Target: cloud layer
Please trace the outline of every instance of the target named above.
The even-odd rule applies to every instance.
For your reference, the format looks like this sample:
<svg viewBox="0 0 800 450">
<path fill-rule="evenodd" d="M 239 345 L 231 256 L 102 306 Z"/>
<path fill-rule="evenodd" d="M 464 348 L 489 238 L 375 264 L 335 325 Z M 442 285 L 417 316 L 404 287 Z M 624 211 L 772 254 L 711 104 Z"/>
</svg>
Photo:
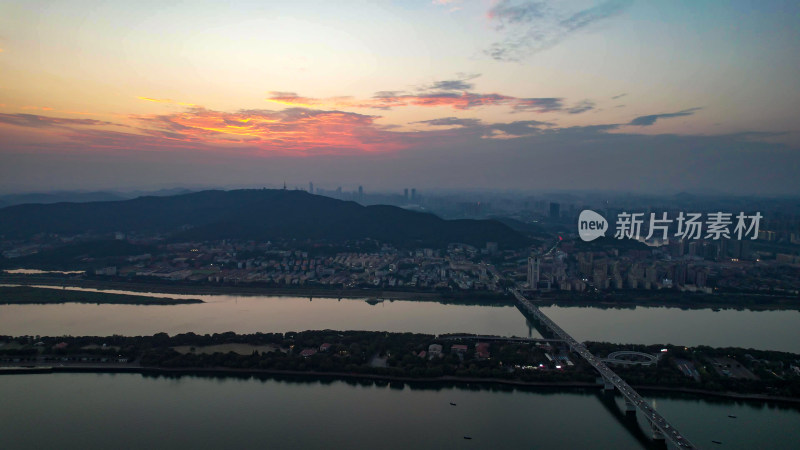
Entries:
<svg viewBox="0 0 800 450">
<path fill-rule="evenodd" d="M 350 112 L 293 107 L 278 111 L 257 109 L 243 110 L 231 113 L 211 110 L 199 107 L 193 107 L 184 112 L 162 115 L 137 116 L 136 120 L 143 125 L 142 132 L 148 135 L 165 139 L 225 146 L 242 144 L 259 148 L 303 153 L 316 152 L 327 149 L 337 149 L 341 151 L 390 151 L 398 148 L 398 142 L 391 138 L 391 133 L 374 123 L 378 116 L 366 115 Z"/>
<path fill-rule="evenodd" d="M 560 128 L 532 121 L 505 123 L 487 123 L 474 119 L 444 117 L 417 124 L 431 129 L 402 133 L 383 130 L 379 137 L 408 146 L 407 150 L 392 152 L 351 151 L 343 154 L 331 148 L 321 147 L 314 158 L 293 156 L 303 153 L 284 151 L 281 142 L 265 140 L 249 141 L 229 147 L 213 146 L 197 136 L 219 136 L 215 128 L 271 119 L 291 129 L 302 116 L 298 110 L 281 116 L 279 112 L 239 112 L 225 115 L 214 111 L 196 111 L 183 118 L 170 115 L 151 118 L 161 130 L 173 130 L 176 137 L 197 139 L 189 142 L 154 133 L 149 135 L 110 131 L 76 124 L 70 142 L 41 144 L 35 151 L 4 138 L 4 151 L 0 153 L 0 188 L 34 189 L 38 186 L 57 186 L 71 189 L 140 186 L 211 185 L 276 185 L 286 179 L 290 184 L 314 181 L 316 185 L 334 186 L 349 182 L 375 190 L 414 186 L 418 188 L 562 189 L 587 189 L 665 192 L 797 193 L 796 167 L 800 166 L 800 152 L 795 148 L 763 141 L 764 135 L 745 133 L 712 136 L 646 135 L 622 132 L 616 124 Z M 369 119 L 354 117 L 337 117 L 338 121 L 361 123 L 368 128 Z M 251 130 L 257 134 L 270 134 L 273 128 L 262 123 Z M 506 139 L 487 139 L 486 134 L 496 134 Z M 368 140 L 372 130 L 358 138 Z M 263 151 L 276 144 L 277 151 Z"/>
<path fill-rule="evenodd" d="M 378 106 L 348 97 L 317 99 L 303 97 L 291 92 L 271 92 L 272 101 L 285 105 L 298 105 L 279 110 L 263 109 L 244 109 L 233 112 L 218 111 L 198 106 L 187 107 L 181 112 L 128 116 L 134 125 L 128 125 L 86 118 L 65 118 L 31 114 L 0 114 L 0 125 L 57 131 L 57 136 L 68 139 L 63 148 L 106 149 L 195 148 L 209 150 L 246 150 L 263 154 L 280 154 L 304 156 L 324 154 L 344 155 L 370 153 L 387 153 L 409 148 L 419 148 L 431 145 L 473 144 L 487 140 L 510 140 L 540 135 L 586 134 L 607 133 L 618 130 L 623 125 L 646 127 L 664 119 L 690 116 L 702 108 L 695 107 L 675 112 L 637 116 L 627 123 L 600 124 L 567 128 L 559 127 L 557 123 L 537 120 L 519 120 L 508 122 L 487 122 L 477 118 L 448 116 L 408 123 L 412 130 L 398 131 L 398 125 L 384 125 L 377 122 L 382 116 L 335 109 L 318 109 L 331 102 L 352 108 L 417 107 L 442 107 L 462 111 L 482 106 L 508 105 L 512 112 L 561 112 L 569 114 L 579 114 L 596 108 L 593 101 L 585 100 L 566 106 L 561 98 L 519 98 L 497 94 L 480 94 L 436 91 L 411 93 L 381 92 L 371 98 Z M 765 138 L 743 133 L 741 139 Z M 441 87 L 442 82 L 436 82 L 430 88 Z"/>
<path fill-rule="evenodd" d="M 650 115 L 640 116 L 633 119 L 629 124 L 635 126 L 650 126 L 656 123 L 657 120 L 661 119 L 679 117 L 689 116 L 700 110 L 702 108 L 696 107 L 673 113 L 656 114 Z"/>
<path fill-rule="evenodd" d="M 348 96 L 322 98 L 306 97 L 294 92 L 273 91 L 269 93 L 268 101 L 290 107 L 316 108 L 389 110 L 408 107 L 441 107 L 464 111 L 476 108 L 506 106 L 514 112 L 562 112 L 572 114 L 577 114 L 594 109 L 594 103 L 587 99 L 571 107 L 565 107 L 563 98 L 547 97 L 518 97 L 497 93 L 483 93 L 471 91 L 475 85 L 468 81 L 480 76 L 476 74 L 468 74 L 455 79 L 436 81 L 418 88 L 414 91 L 393 90 L 377 91 L 371 98 L 360 99 Z"/>
<path fill-rule="evenodd" d="M 608 0 L 586 9 L 574 12 L 565 11 L 547 2 L 526 0 L 522 1 L 501 0 L 488 11 L 487 16 L 504 38 L 492 43 L 484 52 L 497 61 L 520 61 L 534 54 L 555 46 L 573 34 L 589 27 L 594 24 L 608 19 L 621 13 L 631 4 L 633 0 Z"/>
<path fill-rule="evenodd" d="M 71 126 L 93 126 L 112 125 L 119 126 L 121 125 L 110 122 L 91 119 L 78 119 L 53 117 L 31 114 L 10 114 L 0 113 L 0 123 L 5 124 L 33 128 L 47 128 Z"/>
</svg>

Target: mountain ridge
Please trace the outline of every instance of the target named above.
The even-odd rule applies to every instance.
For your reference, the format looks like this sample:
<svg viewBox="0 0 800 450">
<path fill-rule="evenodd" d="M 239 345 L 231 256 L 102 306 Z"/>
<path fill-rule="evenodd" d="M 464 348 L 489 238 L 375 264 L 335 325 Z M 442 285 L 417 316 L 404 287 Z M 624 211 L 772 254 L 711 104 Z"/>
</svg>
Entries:
<svg viewBox="0 0 800 450">
<path fill-rule="evenodd" d="M 29 204 L 10 206 L 0 209 L 0 234 L 10 237 L 29 237 L 39 233 L 64 234 L 129 232 L 142 233 L 163 233 L 175 240 L 208 240 L 229 239 L 262 240 L 287 239 L 343 241 L 369 238 L 402 246 L 442 246 L 454 241 L 482 247 L 489 240 L 505 247 L 520 247 L 530 242 L 525 236 L 498 221 L 488 220 L 446 220 L 432 214 L 406 210 L 395 206 L 381 205 L 363 206 L 357 203 L 320 196 L 297 190 L 250 189 L 246 190 L 209 190 L 171 196 L 146 196 L 128 200 L 75 203 Z"/>
</svg>

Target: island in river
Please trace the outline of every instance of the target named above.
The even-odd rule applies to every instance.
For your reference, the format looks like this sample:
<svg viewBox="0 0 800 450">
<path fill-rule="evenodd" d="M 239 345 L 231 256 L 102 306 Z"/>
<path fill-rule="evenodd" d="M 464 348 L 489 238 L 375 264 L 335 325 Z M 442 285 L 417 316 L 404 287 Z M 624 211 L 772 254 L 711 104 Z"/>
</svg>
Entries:
<svg viewBox="0 0 800 450">
<path fill-rule="evenodd" d="M 321 330 L 301 332 L 238 334 L 232 332 L 200 335 L 187 333 L 170 336 L 163 332 L 150 336 L 70 337 L 0 336 L 0 374 L 57 371 L 116 371 L 154 373 L 195 374 L 207 373 L 237 375 L 252 374 L 354 377 L 389 380 L 447 382 L 482 382 L 520 385 L 595 386 L 597 375 L 592 367 L 557 340 L 464 335 L 431 335 L 427 334 Z M 634 387 L 763 400 L 800 401 L 800 355 L 784 352 L 734 348 L 686 347 L 651 345 L 627 345 L 587 342 L 587 348 L 601 358 Z"/>
</svg>

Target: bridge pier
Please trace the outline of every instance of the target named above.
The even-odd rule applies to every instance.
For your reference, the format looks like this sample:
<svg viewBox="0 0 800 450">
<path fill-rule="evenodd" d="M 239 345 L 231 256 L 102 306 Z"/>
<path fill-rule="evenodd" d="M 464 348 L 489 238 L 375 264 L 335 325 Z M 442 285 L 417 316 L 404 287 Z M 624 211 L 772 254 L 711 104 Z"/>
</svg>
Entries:
<svg viewBox="0 0 800 450">
<path fill-rule="evenodd" d="M 666 440 L 664 435 L 659 428 L 655 426 L 655 424 L 651 421 L 650 421 L 652 433 L 652 439 L 658 441 L 662 441 Z"/>
<path fill-rule="evenodd" d="M 626 397 L 624 397 L 625 403 L 625 410 L 627 414 L 631 414 L 631 413 L 635 414 L 636 410 L 636 406 L 631 400 Z"/>
<path fill-rule="evenodd" d="M 615 388 L 613 382 L 605 377 L 601 377 L 604 385 L 604 390 L 607 391 L 613 391 Z"/>
</svg>

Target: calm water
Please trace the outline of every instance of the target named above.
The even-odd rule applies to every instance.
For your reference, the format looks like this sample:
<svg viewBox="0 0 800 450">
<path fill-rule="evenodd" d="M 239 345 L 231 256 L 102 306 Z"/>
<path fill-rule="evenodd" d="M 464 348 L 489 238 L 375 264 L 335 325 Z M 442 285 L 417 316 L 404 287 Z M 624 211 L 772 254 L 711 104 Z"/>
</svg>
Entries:
<svg viewBox="0 0 800 450">
<path fill-rule="evenodd" d="M 612 309 L 565 307 L 548 307 L 542 309 L 549 317 L 579 340 L 599 340 L 618 343 L 671 344 L 692 346 L 701 344 L 716 347 L 739 347 L 800 353 L 800 311 L 746 311 L 728 310 L 714 311 L 710 309 L 694 310 L 684 310 L 677 308 L 666 308 L 638 307 L 634 309 Z"/>
<path fill-rule="evenodd" d="M 173 449 L 264 448 L 287 449 L 435 449 L 452 448 L 535 449 L 596 448 L 638 449 L 648 447 L 646 435 L 619 412 L 619 400 L 605 397 L 601 392 L 469 390 L 461 388 L 392 388 L 343 382 L 295 381 L 195 377 L 155 378 L 132 374 L 52 374 L 3 376 L 0 380 L 0 449 L 76 448 L 85 449 L 130 448 Z M 701 448 L 712 447 L 711 440 L 720 440 L 728 450 L 761 448 L 793 449 L 800 438 L 799 411 L 731 403 L 713 403 L 657 397 L 654 404 Z M 738 419 L 728 419 L 727 414 L 738 415 Z"/>
<path fill-rule="evenodd" d="M 280 297 L 217 295 L 212 296 L 152 294 L 171 297 L 200 298 L 208 303 L 167 306 L 69 304 L 49 305 L 0 305 L 0 334 L 17 335 L 31 334 L 50 335 L 148 335 L 163 331 L 172 334 L 184 332 L 210 333 L 232 331 L 243 333 L 298 331 L 312 329 L 360 330 L 414 332 L 437 334 L 463 332 L 512 336 L 539 336 L 515 307 L 447 305 L 433 302 L 391 301 L 370 305 L 363 300 L 345 299 Z M 683 310 L 676 308 L 605 309 L 580 307 L 545 307 L 544 312 L 579 340 L 594 340 L 624 343 L 729 346 L 785 351 L 800 353 L 800 311 Z"/>
<path fill-rule="evenodd" d="M 516 308 L 508 306 L 504 307 L 449 305 L 433 302 L 403 301 L 387 301 L 373 305 L 358 299 L 315 298 L 250 296 L 216 295 L 158 295 L 176 298 L 199 298 L 208 303 L 164 306 L 85 304 L 71 303 L 47 305 L 0 305 L 0 334 L 81 335 L 146 335 L 164 331 L 170 334 L 185 332 L 208 333 L 232 331 L 241 333 L 298 331 L 316 329 L 356 330 L 414 332 L 435 334 L 465 332 L 487 334 L 528 336 L 526 320 Z M 539 336 L 534 329 L 532 336 Z"/>
<path fill-rule="evenodd" d="M 469 390 L 462 388 L 393 388 L 336 381 L 287 381 L 202 377 L 154 378 L 131 374 L 52 374 L 0 376 L 0 448 L 115 448 L 121 446 L 132 448 L 343 448 L 353 449 L 530 448 L 647 448 L 651 444 L 641 423 L 620 413 L 622 401 L 596 391 Z M 517 308 L 451 305 L 429 302 L 391 301 L 369 306 L 364 300 L 249 296 L 186 296 L 151 294 L 158 296 L 201 298 L 208 303 L 168 306 L 70 304 L 52 305 L 0 305 L 0 334 L 89 335 L 175 333 L 193 331 L 197 333 L 279 331 L 331 328 L 439 333 L 464 332 L 537 337 Z M 544 311 L 578 339 L 619 342 L 729 345 L 800 352 L 800 311 L 720 311 L 665 308 L 616 309 L 547 307 Z M 759 404 L 680 397 L 648 396 L 657 408 L 701 448 L 716 447 L 712 440 L 722 441 L 724 448 L 795 448 L 800 436 L 799 409 L 778 408 Z M 30 432 L 45 427 L 53 432 Z"/>
</svg>

